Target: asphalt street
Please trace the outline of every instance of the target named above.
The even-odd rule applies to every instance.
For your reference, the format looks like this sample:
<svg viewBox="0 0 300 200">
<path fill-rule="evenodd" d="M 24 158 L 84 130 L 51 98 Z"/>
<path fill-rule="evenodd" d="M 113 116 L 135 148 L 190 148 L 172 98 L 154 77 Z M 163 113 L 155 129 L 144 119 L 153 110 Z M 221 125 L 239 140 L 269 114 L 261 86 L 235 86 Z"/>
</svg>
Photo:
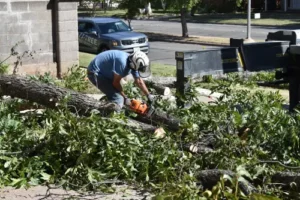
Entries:
<svg viewBox="0 0 300 200">
<path fill-rule="evenodd" d="M 214 46 L 208 46 L 189 44 L 172 43 L 164 42 L 150 42 L 150 50 L 149 57 L 151 61 L 152 62 L 153 62 L 170 65 L 176 65 L 175 54 L 176 51 L 182 51 L 197 50 L 213 48 L 217 48 Z"/>
<path fill-rule="evenodd" d="M 190 35 L 207 36 L 217 37 L 234 38 L 246 38 L 247 34 L 247 25 L 227 25 L 217 24 L 195 23 L 188 23 L 188 30 Z M 139 31 L 156 32 L 161 33 L 176 34 L 180 35 L 182 31 L 180 22 L 157 21 L 147 20 L 133 20 L 132 23 L 133 29 Z M 262 40 L 266 39 L 268 32 L 273 32 L 284 29 L 282 28 L 274 27 L 269 27 L 251 26 L 251 37 L 255 40 Z M 293 29 L 298 27 L 286 27 L 285 29 Z"/>
</svg>

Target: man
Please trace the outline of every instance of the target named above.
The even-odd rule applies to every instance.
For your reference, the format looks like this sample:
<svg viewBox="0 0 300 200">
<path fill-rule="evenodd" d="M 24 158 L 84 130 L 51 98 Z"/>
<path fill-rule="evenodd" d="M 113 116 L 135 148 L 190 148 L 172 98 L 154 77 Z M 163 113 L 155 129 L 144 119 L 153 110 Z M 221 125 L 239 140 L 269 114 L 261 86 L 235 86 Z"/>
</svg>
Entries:
<svg viewBox="0 0 300 200">
<path fill-rule="evenodd" d="M 134 52 L 133 54 L 129 54 L 125 52 L 117 50 L 109 50 L 103 52 L 99 54 L 92 60 L 87 69 L 88 77 L 92 84 L 94 85 L 107 96 L 108 100 L 118 105 L 121 110 L 124 104 L 128 105 L 130 100 L 128 99 L 123 90 L 121 83 L 121 79 L 125 77 L 131 73 L 134 78 L 135 83 L 142 91 L 147 97 L 150 104 L 153 100 L 153 96 L 149 92 L 141 76 L 150 71 L 150 63 L 149 59 L 146 54 L 140 51 Z"/>
</svg>

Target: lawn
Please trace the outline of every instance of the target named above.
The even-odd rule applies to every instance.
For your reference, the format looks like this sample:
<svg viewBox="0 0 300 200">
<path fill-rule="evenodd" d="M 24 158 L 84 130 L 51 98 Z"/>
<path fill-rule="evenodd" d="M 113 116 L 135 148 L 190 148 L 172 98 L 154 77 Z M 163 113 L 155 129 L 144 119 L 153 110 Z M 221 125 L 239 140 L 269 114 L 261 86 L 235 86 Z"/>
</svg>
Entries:
<svg viewBox="0 0 300 200">
<path fill-rule="evenodd" d="M 224 14 L 197 14 L 193 17 L 188 17 L 187 21 L 197 23 L 206 23 L 229 24 L 239 24 L 243 25 L 247 24 L 247 13 L 228 13 Z M 270 13 L 265 13 L 261 12 L 261 19 L 252 19 L 252 25 L 276 26 L 296 25 L 300 24 L 300 17 L 299 13 L 280 13 L 276 12 Z M 153 10 L 152 17 L 157 17 L 166 16 L 165 20 L 172 21 L 179 21 L 180 19 L 177 12 L 173 11 Z M 126 12 L 127 11 L 118 9 L 116 10 L 110 10 L 105 12 L 103 11 L 96 11 L 96 16 L 102 16 L 123 17 Z M 88 13 L 88 11 L 77 11 L 81 14 Z"/>
<path fill-rule="evenodd" d="M 95 16 L 111 17 L 123 17 L 126 12 L 125 10 L 115 9 L 117 10 L 107 10 L 106 12 L 103 10 L 101 10 L 95 11 Z M 81 15 L 93 13 L 91 11 L 79 10 L 78 9 L 79 16 Z"/>
<path fill-rule="evenodd" d="M 297 13 L 261 13 L 261 19 L 252 19 L 251 21 L 252 25 L 277 26 L 295 25 L 300 24 L 300 15 Z M 188 21 L 190 22 L 207 23 L 230 24 L 243 24 L 243 25 L 247 24 L 247 14 L 245 13 L 241 13 L 239 14 L 199 14 L 194 17 L 189 17 Z M 180 20 L 176 18 L 174 19 L 169 19 L 172 21 L 176 20 Z"/>
<path fill-rule="evenodd" d="M 162 64 L 160 63 L 152 62 L 151 65 L 152 75 L 155 76 L 175 76 L 176 74 L 176 68 L 175 66 Z M 80 52 L 79 55 L 79 65 L 87 67 L 90 62 L 96 55 L 94 54 L 92 54 Z"/>
<path fill-rule="evenodd" d="M 126 12 L 126 10 L 118 9 L 115 9 L 111 10 L 103 11 L 105 10 L 99 10 L 95 11 L 94 16 L 105 17 L 116 17 L 123 18 Z M 177 15 L 172 11 L 165 11 L 159 10 L 155 11 L 154 9 L 152 16 L 152 17 L 167 16 L 172 16 Z M 78 10 L 79 16 L 81 15 L 85 15 L 92 14 L 92 12 L 91 11 L 83 10 Z"/>
</svg>

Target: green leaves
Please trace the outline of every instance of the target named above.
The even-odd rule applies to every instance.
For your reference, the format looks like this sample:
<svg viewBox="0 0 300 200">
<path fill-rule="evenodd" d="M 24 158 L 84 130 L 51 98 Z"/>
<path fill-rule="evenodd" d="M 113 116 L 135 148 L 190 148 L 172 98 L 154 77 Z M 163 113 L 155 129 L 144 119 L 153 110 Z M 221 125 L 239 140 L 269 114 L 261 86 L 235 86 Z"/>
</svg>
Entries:
<svg viewBox="0 0 300 200">
<path fill-rule="evenodd" d="M 86 69 L 80 68 L 79 66 L 75 65 L 72 66 L 72 67 L 68 69 L 68 71 L 64 77 L 63 78 L 63 83 L 64 87 L 75 90 L 76 91 L 83 91 L 87 89 L 89 84 L 89 82 L 86 77 Z"/>
<path fill-rule="evenodd" d="M 250 196 L 250 200 L 281 200 L 279 198 L 267 195 L 259 194 L 253 194 Z"/>
<path fill-rule="evenodd" d="M 235 199 L 272 199 L 271 197 L 257 194 L 247 197 L 239 190 L 238 183 L 247 181 L 255 182 L 262 193 L 269 193 L 280 194 L 278 189 L 269 186 L 270 175 L 275 171 L 282 170 L 282 166 L 274 164 L 261 164 L 258 160 L 277 160 L 295 166 L 299 164 L 299 150 L 300 116 L 298 112 L 290 114 L 282 108 L 283 98 L 277 93 L 268 93 L 261 91 L 235 90 L 231 87 L 237 84 L 235 76 L 228 81 L 218 82 L 218 89 L 225 91 L 226 99 L 220 99 L 214 104 L 210 105 L 194 101 L 197 97 L 193 87 L 189 94 L 184 100 L 194 102 L 191 108 L 180 109 L 161 101 L 157 103 L 157 107 L 177 116 L 182 119 L 181 130 L 177 132 L 171 132 L 167 130 L 166 137 L 157 140 L 151 135 L 126 127 L 126 117 L 121 114 L 111 115 L 112 119 L 102 118 L 95 113 L 88 117 L 78 116 L 68 111 L 63 102 L 56 111 L 47 108 L 41 115 L 34 112 L 21 114 L 16 110 L 25 102 L 15 100 L 8 103 L 0 102 L 0 186 L 26 187 L 46 183 L 56 183 L 69 188 L 85 190 L 103 190 L 112 192 L 110 181 L 120 180 L 127 183 L 137 184 L 142 187 L 149 188 L 161 199 L 216 199 L 220 198 Z M 195 176 L 199 170 L 215 168 L 232 170 L 236 173 L 235 177 L 223 176 L 219 183 L 209 190 L 204 191 Z M 212 148 L 212 152 L 200 154 L 191 154 L 185 150 L 185 145 L 192 142 Z M 73 68 L 73 76 L 63 80 L 69 83 L 70 88 L 81 90 L 78 82 L 73 80 L 83 78 L 82 71 Z M 136 97 L 143 98 L 131 83 L 124 88 L 129 97 Z M 52 81 L 44 76 L 43 81 L 50 83 Z"/>
</svg>

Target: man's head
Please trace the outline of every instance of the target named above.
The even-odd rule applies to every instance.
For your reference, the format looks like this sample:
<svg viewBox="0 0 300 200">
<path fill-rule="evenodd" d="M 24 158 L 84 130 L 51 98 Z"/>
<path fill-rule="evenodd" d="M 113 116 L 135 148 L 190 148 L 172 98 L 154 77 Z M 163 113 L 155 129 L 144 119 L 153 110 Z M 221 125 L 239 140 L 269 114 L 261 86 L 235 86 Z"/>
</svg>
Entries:
<svg viewBox="0 0 300 200">
<path fill-rule="evenodd" d="M 140 51 L 137 51 L 135 52 L 129 56 L 129 62 L 130 60 L 129 67 L 133 70 L 137 70 L 142 77 L 147 77 L 151 74 L 150 69 L 150 61 L 148 57 L 144 52 Z"/>
</svg>

